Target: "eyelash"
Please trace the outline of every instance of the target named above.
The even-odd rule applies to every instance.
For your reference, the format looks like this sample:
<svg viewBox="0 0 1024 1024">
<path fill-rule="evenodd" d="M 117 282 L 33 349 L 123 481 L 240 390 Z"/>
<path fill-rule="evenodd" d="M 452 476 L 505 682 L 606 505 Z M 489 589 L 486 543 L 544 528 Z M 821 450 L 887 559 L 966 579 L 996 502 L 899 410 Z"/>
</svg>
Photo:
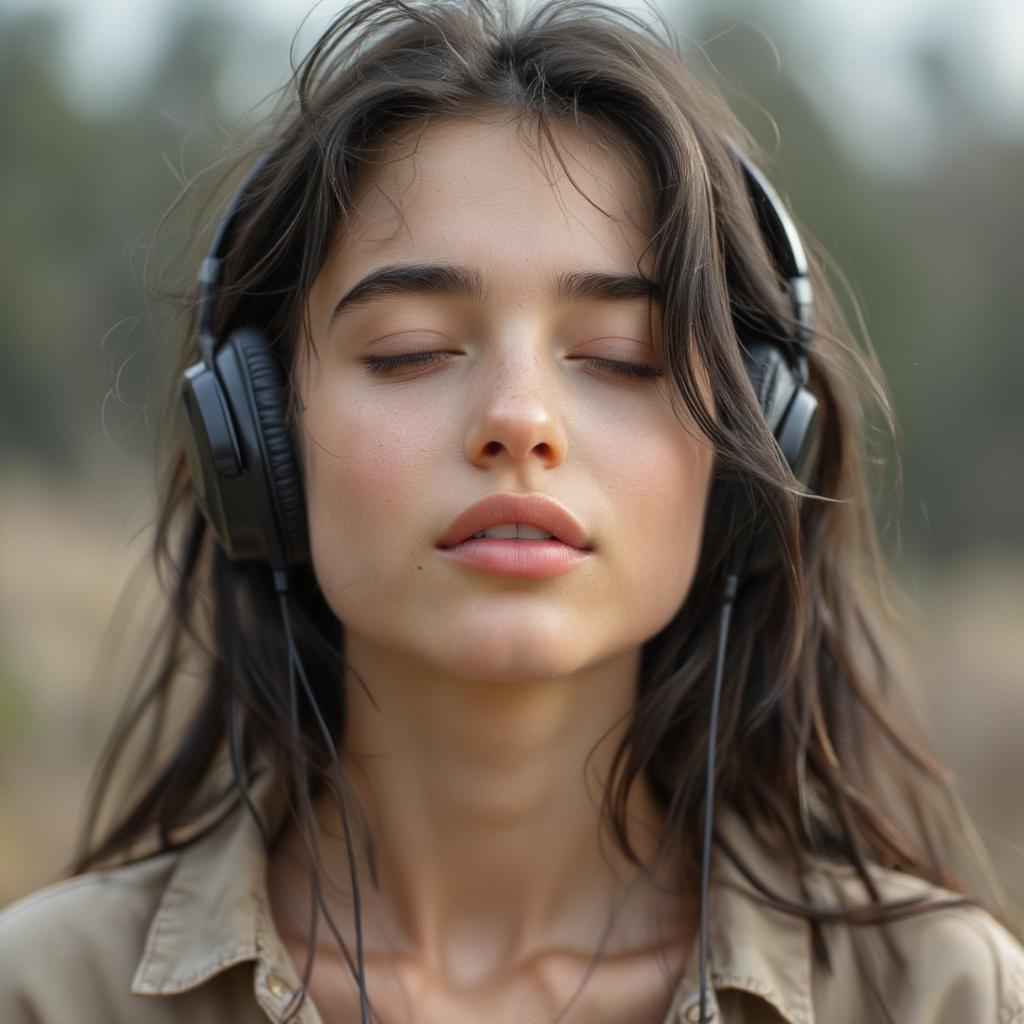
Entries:
<svg viewBox="0 0 1024 1024">
<path fill-rule="evenodd" d="M 438 352 L 417 352 L 385 356 L 364 356 L 361 361 L 366 365 L 368 372 L 374 375 L 386 375 L 399 368 L 414 365 L 423 365 L 446 361 L 450 353 Z M 584 362 L 597 368 L 609 370 L 622 376 L 637 380 L 649 381 L 662 376 L 663 372 L 659 367 L 589 356 Z"/>
</svg>

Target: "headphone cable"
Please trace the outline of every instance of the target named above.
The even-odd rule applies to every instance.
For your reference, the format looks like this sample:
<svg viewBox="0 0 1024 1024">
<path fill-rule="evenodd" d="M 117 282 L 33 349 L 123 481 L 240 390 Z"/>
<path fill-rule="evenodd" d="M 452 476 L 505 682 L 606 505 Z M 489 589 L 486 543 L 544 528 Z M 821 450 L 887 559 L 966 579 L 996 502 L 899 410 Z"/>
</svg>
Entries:
<svg viewBox="0 0 1024 1024">
<path fill-rule="evenodd" d="M 726 648 L 733 604 L 739 585 L 739 574 L 735 569 L 737 558 L 727 574 L 723 591 L 708 735 L 703 846 L 702 854 L 699 941 L 699 1020 L 702 1024 L 711 1021 L 707 1014 L 707 978 L 710 857 L 713 829 L 717 726 Z"/>
<path fill-rule="evenodd" d="M 274 569 L 274 581 L 281 610 L 289 656 L 289 677 L 294 687 L 294 674 L 297 673 L 317 721 L 322 736 L 335 764 L 340 768 L 339 757 L 328 727 L 323 717 L 293 640 L 287 599 L 288 595 L 287 575 L 284 570 Z M 356 871 L 353 840 L 348 818 L 347 808 L 342 806 L 342 821 L 348 852 L 349 865 L 353 896 L 353 909 L 356 938 L 356 958 L 357 962 L 356 979 L 359 988 L 360 1008 L 360 1024 L 369 1024 L 369 1009 L 366 985 L 361 914 L 361 902 Z M 351 969 L 351 959 L 345 951 Z"/>
</svg>

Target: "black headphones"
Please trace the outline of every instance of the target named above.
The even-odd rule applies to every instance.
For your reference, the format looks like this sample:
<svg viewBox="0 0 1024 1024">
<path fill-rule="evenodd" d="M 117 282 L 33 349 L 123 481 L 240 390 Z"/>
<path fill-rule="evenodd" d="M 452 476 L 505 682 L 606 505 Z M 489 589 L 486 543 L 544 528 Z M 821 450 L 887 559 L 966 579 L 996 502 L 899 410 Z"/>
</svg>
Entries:
<svg viewBox="0 0 1024 1024">
<path fill-rule="evenodd" d="M 202 359 L 185 371 L 180 389 L 183 417 L 183 442 L 198 504 L 228 558 L 266 561 L 278 573 L 309 560 L 305 501 L 295 448 L 285 417 L 285 368 L 259 328 L 239 326 L 224 341 L 216 336 L 213 323 L 223 261 L 228 253 L 250 185 L 269 160 L 271 152 L 260 159 L 234 193 L 217 228 L 199 275 L 198 336 Z M 786 340 L 760 334 L 734 319 L 746 369 L 767 423 L 797 481 L 809 486 L 818 448 L 817 400 L 808 387 L 808 353 L 811 342 L 812 291 L 803 247 L 792 220 L 774 190 L 760 172 L 733 145 L 732 150 L 741 165 L 761 233 L 787 289 L 796 329 Z M 739 576 L 769 567 L 777 557 L 776 541 L 762 523 L 733 560 Z"/>
</svg>

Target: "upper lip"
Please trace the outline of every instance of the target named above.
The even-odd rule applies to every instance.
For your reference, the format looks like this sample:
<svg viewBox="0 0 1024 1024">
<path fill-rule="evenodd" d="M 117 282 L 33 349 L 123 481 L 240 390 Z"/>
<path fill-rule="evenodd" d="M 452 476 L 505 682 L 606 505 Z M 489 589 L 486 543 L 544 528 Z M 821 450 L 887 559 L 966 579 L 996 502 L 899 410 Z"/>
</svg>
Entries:
<svg viewBox="0 0 1024 1024">
<path fill-rule="evenodd" d="M 441 548 L 452 547 L 489 527 L 501 524 L 515 523 L 534 526 L 549 533 L 558 540 L 575 548 L 589 549 L 589 542 L 584 528 L 570 512 L 552 498 L 539 494 L 496 493 L 488 496 L 467 508 L 452 522 L 439 542 Z"/>
</svg>

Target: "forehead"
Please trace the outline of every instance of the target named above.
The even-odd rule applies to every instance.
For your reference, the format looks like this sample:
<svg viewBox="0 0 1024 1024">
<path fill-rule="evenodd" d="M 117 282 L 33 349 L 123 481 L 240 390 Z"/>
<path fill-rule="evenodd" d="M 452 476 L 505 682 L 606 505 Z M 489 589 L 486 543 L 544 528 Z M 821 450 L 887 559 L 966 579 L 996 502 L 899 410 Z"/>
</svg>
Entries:
<svg viewBox="0 0 1024 1024">
<path fill-rule="evenodd" d="M 329 277 L 351 279 L 385 260 L 427 258 L 477 265 L 487 280 L 500 280 L 504 289 L 527 288 L 557 272 L 578 267 L 625 271 L 640 268 L 649 274 L 654 255 L 648 247 L 650 212 L 646 183 L 631 161 L 569 125 L 550 125 L 565 170 L 548 144 L 536 145 L 536 134 L 523 125 L 469 118 L 429 122 L 389 137 L 372 164 L 364 168 L 356 189 L 353 215 L 339 228 L 325 267 Z"/>
</svg>

